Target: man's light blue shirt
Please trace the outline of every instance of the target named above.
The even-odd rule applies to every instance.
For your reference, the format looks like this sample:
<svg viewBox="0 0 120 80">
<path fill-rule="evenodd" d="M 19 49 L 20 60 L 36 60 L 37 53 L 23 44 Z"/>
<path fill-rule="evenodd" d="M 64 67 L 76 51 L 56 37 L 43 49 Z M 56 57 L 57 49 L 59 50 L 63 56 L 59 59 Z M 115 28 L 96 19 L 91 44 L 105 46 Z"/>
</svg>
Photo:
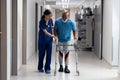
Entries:
<svg viewBox="0 0 120 80">
<path fill-rule="evenodd" d="M 75 31 L 76 30 L 76 26 L 74 22 L 73 21 L 69 19 L 65 22 L 61 19 L 63 18 L 60 18 L 55 21 L 55 26 L 54 26 L 58 34 L 58 41 L 61 42 L 67 42 L 71 40 L 71 31 Z"/>
</svg>

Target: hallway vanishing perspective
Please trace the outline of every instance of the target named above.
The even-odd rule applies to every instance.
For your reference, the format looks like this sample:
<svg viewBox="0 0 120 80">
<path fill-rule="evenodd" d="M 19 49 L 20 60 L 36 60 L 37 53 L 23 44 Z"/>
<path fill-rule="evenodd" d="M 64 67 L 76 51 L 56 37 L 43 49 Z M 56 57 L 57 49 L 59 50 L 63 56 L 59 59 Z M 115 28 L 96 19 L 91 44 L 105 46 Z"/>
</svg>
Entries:
<svg viewBox="0 0 120 80">
<path fill-rule="evenodd" d="M 78 60 L 79 64 L 79 69 L 80 73 L 79 77 L 76 72 L 75 56 L 74 52 L 71 52 L 70 55 L 70 67 L 69 65 L 71 72 L 70 74 L 65 74 L 64 72 L 62 73 L 57 71 L 57 73 L 55 77 L 54 75 L 55 63 L 54 59 L 55 53 L 55 48 L 53 48 L 52 63 L 51 68 L 52 68 L 51 72 L 52 70 L 51 74 L 39 73 L 37 69 L 37 58 L 38 56 L 36 54 L 32 56 L 29 60 L 27 65 L 23 65 L 19 71 L 19 72 L 18 76 L 13 76 L 12 75 L 11 80 L 119 80 L 120 78 L 118 75 L 118 71 L 117 68 L 112 68 L 107 62 L 103 60 L 99 60 L 95 55 L 93 52 L 89 51 L 81 51 L 78 53 L 79 61 Z M 59 67 L 59 65 L 57 65 L 57 70 Z M 56 44 L 52 45 L 55 46 L 55 45 Z"/>
<path fill-rule="evenodd" d="M 120 80 L 120 0 L 0 0 L 0 80 Z M 52 35 L 53 37 L 52 29 L 55 28 L 55 22 L 58 18 L 62 16 L 62 13 L 64 10 L 69 12 L 69 17 L 75 24 L 77 28 L 77 37 L 76 41 L 78 41 L 77 45 L 78 45 L 79 49 L 78 54 L 78 68 L 80 73 L 79 77 L 76 71 L 76 59 L 74 51 L 70 53 L 70 59 L 69 64 L 70 74 L 67 74 L 63 72 L 58 72 L 59 66 L 58 59 L 57 62 L 57 71 L 56 76 L 54 76 L 55 64 L 55 54 L 59 55 L 57 51 L 57 54 L 55 50 L 56 49 L 54 39 L 53 42 L 52 56 L 51 67 L 51 72 L 50 74 L 42 73 L 38 72 L 38 42 L 39 26 L 39 22 L 46 9 L 49 9 L 52 13 L 52 18 L 51 15 L 48 17 L 53 19 L 53 26 L 51 28 L 48 24 L 47 28 L 50 27 L 51 31 L 51 37 Z M 65 22 L 70 19 L 65 19 L 67 20 L 62 22 Z M 71 37 L 73 40 L 73 33 Z M 63 29 L 63 33 L 64 28 L 62 25 Z M 39 41 L 43 41 L 45 40 L 41 40 Z"/>
</svg>

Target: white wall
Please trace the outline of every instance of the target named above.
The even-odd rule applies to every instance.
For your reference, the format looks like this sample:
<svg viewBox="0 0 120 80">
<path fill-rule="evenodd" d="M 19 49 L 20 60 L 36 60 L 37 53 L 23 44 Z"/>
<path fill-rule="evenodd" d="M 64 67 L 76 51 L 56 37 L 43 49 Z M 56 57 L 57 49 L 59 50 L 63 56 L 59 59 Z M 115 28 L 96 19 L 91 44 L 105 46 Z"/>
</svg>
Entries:
<svg viewBox="0 0 120 80">
<path fill-rule="evenodd" d="M 102 45 L 103 51 L 103 58 L 105 58 L 105 60 L 111 64 L 113 63 L 111 63 L 112 59 L 112 18 L 113 20 L 112 15 L 112 9 L 113 3 L 112 5 L 112 0 L 104 0 L 104 6 L 103 10 L 104 8 L 103 13 L 103 47 Z"/>
<path fill-rule="evenodd" d="M 118 64 L 119 62 L 119 76 L 120 74 L 120 28 L 119 28 L 119 46 L 118 50 L 119 56 L 118 54 L 119 59 Z M 118 15 L 119 20 L 120 23 L 120 18 L 120 14 L 119 16 Z M 120 27 L 120 24 L 119 23 L 119 27 Z M 120 5 L 120 0 L 119 3 Z M 120 11 L 118 12 L 120 13 Z M 119 7 L 120 9 L 120 6 Z"/>
<path fill-rule="evenodd" d="M 18 7 L 17 12 L 18 19 L 17 17 L 18 21 L 17 19 L 18 23 L 17 21 L 17 31 L 18 33 L 17 38 L 18 42 L 17 40 L 18 44 L 17 47 L 18 45 L 17 49 L 18 53 L 17 51 L 18 55 L 17 57 L 18 61 L 17 59 L 18 62 L 17 65 L 18 63 L 17 68 L 18 69 L 21 67 L 22 63 L 22 22 L 23 12 L 22 8 L 23 10 L 23 0 L 18 0 L 17 2 L 18 6 L 17 4 Z"/>
<path fill-rule="evenodd" d="M 77 10 L 78 9 L 72 8 L 70 10 L 70 19 L 75 22 L 75 14 Z M 71 32 L 71 39 L 73 39 L 73 32 Z"/>
<path fill-rule="evenodd" d="M 27 44 L 26 42 L 27 46 L 26 50 L 27 49 L 26 51 L 27 59 L 33 54 L 35 53 L 35 0 L 28 0 L 27 3 L 27 26 L 25 27 L 27 27 L 26 31 L 27 30 L 26 34 L 27 32 L 27 42 L 26 40 Z M 18 0 L 18 8 L 17 12 L 18 18 L 18 25 L 17 23 L 18 29 L 17 27 L 18 35 L 17 34 L 18 38 L 17 41 L 18 39 L 18 59 L 17 57 L 18 61 L 18 64 L 17 69 L 21 69 L 20 68 L 22 64 L 22 26 L 23 28 L 22 24 L 23 10 L 22 11 L 23 7 L 23 0 Z"/>
<path fill-rule="evenodd" d="M 105 59 L 106 60 L 113 66 L 118 66 L 118 44 L 119 36 L 119 32 L 120 22 L 119 24 L 120 20 L 119 18 L 120 14 L 120 5 L 119 7 L 120 1 L 118 0 L 104 0 L 104 9 L 103 13 L 104 11 L 103 16 L 103 56 Z"/>
<path fill-rule="evenodd" d="M 71 8 L 70 11 L 70 19 L 74 21 L 75 23 L 75 14 L 77 9 L 73 8 Z"/>
<path fill-rule="evenodd" d="M 28 0 L 27 3 L 27 59 L 33 54 L 35 53 L 35 1 L 33 0 Z"/>
<path fill-rule="evenodd" d="M 120 1 L 118 0 L 113 0 L 113 17 L 112 15 L 113 19 L 112 29 L 113 43 L 113 58 L 112 65 L 117 66 L 118 64 L 118 47 L 119 33 L 119 29 L 120 25 L 119 27 L 120 21 L 119 17 L 120 15 L 120 5 L 119 7 L 120 3 L 119 4 Z"/>
<path fill-rule="evenodd" d="M 43 5 L 39 3 L 38 6 L 38 28 L 39 26 L 39 22 L 41 18 L 41 6 Z"/>
<path fill-rule="evenodd" d="M 55 21 L 55 9 L 54 8 L 52 14 L 53 14 L 52 18 L 53 20 L 53 24 Z"/>
<path fill-rule="evenodd" d="M 39 27 L 39 21 L 41 18 L 41 6 L 43 6 L 43 4 L 41 0 L 35 0 L 38 4 L 38 29 Z"/>
</svg>

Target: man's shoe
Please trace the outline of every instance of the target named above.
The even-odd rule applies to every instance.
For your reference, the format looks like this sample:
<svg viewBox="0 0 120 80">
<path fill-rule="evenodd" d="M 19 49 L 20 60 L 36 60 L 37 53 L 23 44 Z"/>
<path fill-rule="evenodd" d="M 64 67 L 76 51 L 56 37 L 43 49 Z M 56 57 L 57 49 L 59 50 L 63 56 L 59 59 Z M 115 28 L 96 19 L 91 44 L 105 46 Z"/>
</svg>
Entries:
<svg viewBox="0 0 120 80">
<path fill-rule="evenodd" d="M 46 70 L 45 72 L 46 74 L 50 74 L 51 73 L 50 70 Z"/>
<path fill-rule="evenodd" d="M 63 72 L 63 67 L 64 66 L 60 65 L 59 72 Z"/>
<path fill-rule="evenodd" d="M 69 71 L 68 66 L 66 66 L 64 72 L 66 73 L 70 73 L 70 69 Z"/>
</svg>

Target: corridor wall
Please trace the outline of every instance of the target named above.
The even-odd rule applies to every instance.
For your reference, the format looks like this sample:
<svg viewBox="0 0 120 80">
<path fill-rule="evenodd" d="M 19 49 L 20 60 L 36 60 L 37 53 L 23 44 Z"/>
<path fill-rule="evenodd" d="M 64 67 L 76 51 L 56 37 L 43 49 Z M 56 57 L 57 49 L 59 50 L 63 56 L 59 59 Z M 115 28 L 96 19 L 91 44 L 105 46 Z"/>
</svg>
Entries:
<svg viewBox="0 0 120 80">
<path fill-rule="evenodd" d="M 119 31 L 119 26 L 120 28 L 119 24 L 120 20 L 119 19 L 120 14 L 119 10 L 120 10 L 119 4 L 120 4 L 119 0 L 104 0 L 103 5 L 104 3 L 103 8 L 103 44 L 102 49 L 103 47 L 103 57 L 110 65 L 114 66 L 118 66 L 118 47 Z"/>
</svg>

